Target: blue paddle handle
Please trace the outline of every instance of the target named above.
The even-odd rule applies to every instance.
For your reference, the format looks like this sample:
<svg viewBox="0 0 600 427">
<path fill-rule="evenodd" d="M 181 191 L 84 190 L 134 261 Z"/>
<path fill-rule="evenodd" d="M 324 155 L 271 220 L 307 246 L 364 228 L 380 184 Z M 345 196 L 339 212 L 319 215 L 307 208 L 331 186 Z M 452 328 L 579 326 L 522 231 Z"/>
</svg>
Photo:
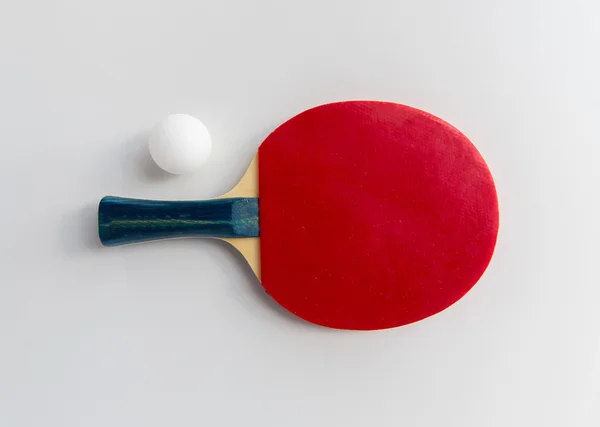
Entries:
<svg viewBox="0 0 600 427">
<path fill-rule="evenodd" d="M 259 237 L 259 207 L 258 198 L 235 198 L 198 201 L 156 201 L 106 196 L 100 202 L 98 212 L 99 237 L 103 245 L 112 246 L 162 239 L 184 237 L 217 237 L 222 238 L 245 237 Z"/>
</svg>

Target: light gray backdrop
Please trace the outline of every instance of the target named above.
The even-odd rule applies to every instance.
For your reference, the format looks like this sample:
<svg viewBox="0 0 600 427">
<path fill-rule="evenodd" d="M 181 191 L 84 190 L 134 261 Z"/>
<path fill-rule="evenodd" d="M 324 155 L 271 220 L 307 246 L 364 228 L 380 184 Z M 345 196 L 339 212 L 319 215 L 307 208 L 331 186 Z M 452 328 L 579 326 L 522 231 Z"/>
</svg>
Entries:
<svg viewBox="0 0 600 427">
<path fill-rule="evenodd" d="M 600 227 L 599 41 L 598 2 L 591 0 L 373 0 L 367 1 L 301 0 L 104 0 L 0 1 L 0 425 L 8 427 L 258 426 L 262 427 L 403 426 L 600 426 L 600 281 L 598 270 Z M 95 208 L 100 197 L 107 194 L 155 198 L 206 198 L 227 191 L 241 176 L 262 138 L 286 118 L 319 103 L 356 98 L 389 100 L 416 106 L 445 118 L 467 134 L 485 156 L 496 179 L 501 203 L 501 231 L 496 255 L 484 278 L 461 302 L 437 316 L 410 326 L 372 334 L 330 331 L 303 323 L 275 306 L 235 253 L 219 242 L 187 240 L 109 249 L 100 248 L 95 235 Z M 214 152 L 205 168 L 195 175 L 171 178 L 153 167 L 145 148 L 146 132 L 156 121 L 173 112 L 191 113 L 205 122 L 214 136 Z"/>
</svg>

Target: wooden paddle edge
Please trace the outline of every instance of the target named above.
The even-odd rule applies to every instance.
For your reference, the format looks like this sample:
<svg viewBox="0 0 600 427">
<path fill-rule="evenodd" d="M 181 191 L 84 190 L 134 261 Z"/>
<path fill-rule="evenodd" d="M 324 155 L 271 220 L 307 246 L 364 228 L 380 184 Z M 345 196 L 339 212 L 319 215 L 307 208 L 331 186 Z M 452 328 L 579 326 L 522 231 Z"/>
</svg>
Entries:
<svg viewBox="0 0 600 427">
<path fill-rule="evenodd" d="M 258 154 L 256 154 L 243 177 L 233 189 L 219 198 L 252 197 L 259 198 L 258 183 Z M 261 279 L 260 272 L 260 241 L 258 236 L 253 238 L 222 238 L 221 240 L 229 243 L 241 253 L 259 280 Z"/>
</svg>

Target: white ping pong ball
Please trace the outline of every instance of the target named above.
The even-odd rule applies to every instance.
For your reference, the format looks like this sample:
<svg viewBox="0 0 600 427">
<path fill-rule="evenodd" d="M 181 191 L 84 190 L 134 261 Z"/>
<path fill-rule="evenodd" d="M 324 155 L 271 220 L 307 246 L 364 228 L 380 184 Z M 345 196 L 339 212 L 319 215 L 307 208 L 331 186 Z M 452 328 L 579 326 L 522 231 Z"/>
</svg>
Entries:
<svg viewBox="0 0 600 427">
<path fill-rule="evenodd" d="M 152 158 L 161 169 L 173 174 L 183 174 L 198 170 L 207 160 L 211 152 L 212 142 L 208 129 L 201 121 L 192 116 L 185 114 L 174 114 L 167 117 L 152 129 L 149 139 L 149 150 Z"/>
</svg>

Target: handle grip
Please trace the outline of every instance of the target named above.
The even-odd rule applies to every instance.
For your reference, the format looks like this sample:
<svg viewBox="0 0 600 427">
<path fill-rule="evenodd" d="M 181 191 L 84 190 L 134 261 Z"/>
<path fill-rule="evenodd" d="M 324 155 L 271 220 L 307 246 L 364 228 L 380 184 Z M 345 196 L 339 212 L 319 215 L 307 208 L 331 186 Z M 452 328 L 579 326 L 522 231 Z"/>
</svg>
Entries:
<svg viewBox="0 0 600 427">
<path fill-rule="evenodd" d="M 113 246 L 162 239 L 184 237 L 216 237 L 221 238 L 244 237 L 259 237 L 259 209 L 258 198 L 234 198 L 197 201 L 156 201 L 106 196 L 99 202 L 98 215 L 99 238 L 104 246 Z"/>
</svg>

